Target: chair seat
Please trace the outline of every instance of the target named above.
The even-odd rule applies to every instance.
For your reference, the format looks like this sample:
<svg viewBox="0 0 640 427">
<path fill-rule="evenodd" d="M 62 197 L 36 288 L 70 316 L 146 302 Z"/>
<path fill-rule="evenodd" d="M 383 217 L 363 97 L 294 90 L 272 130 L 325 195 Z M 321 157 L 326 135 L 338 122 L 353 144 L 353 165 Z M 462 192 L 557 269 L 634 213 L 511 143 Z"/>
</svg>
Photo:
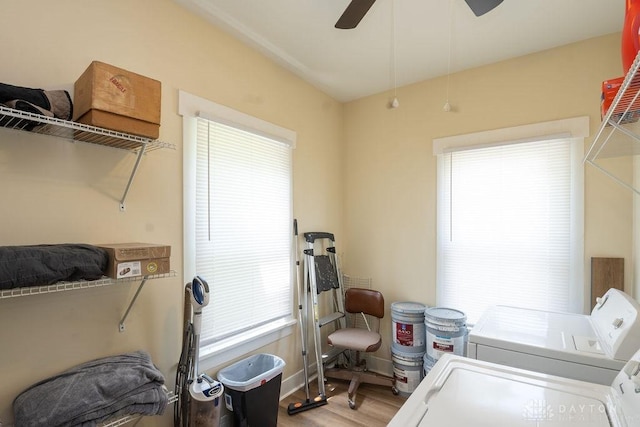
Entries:
<svg viewBox="0 0 640 427">
<path fill-rule="evenodd" d="M 380 334 L 375 332 L 364 329 L 352 328 L 345 328 L 337 330 L 329 335 L 327 339 L 329 344 L 336 347 L 345 348 L 358 351 L 371 352 L 375 351 L 380 347 L 382 342 Z"/>
</svg>

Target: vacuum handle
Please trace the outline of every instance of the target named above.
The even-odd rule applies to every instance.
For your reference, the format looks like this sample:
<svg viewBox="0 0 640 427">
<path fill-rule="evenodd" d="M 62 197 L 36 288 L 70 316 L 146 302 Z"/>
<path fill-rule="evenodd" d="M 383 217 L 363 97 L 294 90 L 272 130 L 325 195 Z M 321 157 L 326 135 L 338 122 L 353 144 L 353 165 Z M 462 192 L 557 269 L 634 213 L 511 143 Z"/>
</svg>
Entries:
<svg viewBox="0 0 640 427">
<path fill-rule="evenodd" d="M 198 305 L 201 309 L 201 307 L 205 307 L 209 302 L 209 286 L 207 282 L 200 276 L 196 275 L 192 281 L 191 286 L 191 299 L 195 309 Z"/>
<path fill-rule="evenodd" d="M 193 327 L 194 335 L 199 337 L 201 332 L 201 312 L 195 312 L 193 318 Z M 200 343 L 196 343 L 197 346 Z"/>
</svg>

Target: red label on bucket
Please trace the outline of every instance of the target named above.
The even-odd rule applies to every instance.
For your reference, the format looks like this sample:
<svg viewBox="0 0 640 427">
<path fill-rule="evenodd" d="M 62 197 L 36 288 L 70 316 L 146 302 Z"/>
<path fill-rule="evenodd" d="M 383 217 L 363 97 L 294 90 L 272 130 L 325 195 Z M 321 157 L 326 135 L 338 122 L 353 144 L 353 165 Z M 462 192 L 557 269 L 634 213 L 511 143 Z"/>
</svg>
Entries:
<svg viewBox="0 0 640 427">
<path fill-rule="evenodd" d="M 454 352 L 454 345 L 452 344 L 445 344 L 434 341 L 433 344 L 433 348 L 438 351 L 452 353 Z"/>
<path fill-rule="evenodd" d="M 414 341 L 413 326 L 412 324 L 396 323 L 396 342 L 401 345 L 408 346 L 413 346 Z"/>
</svg>

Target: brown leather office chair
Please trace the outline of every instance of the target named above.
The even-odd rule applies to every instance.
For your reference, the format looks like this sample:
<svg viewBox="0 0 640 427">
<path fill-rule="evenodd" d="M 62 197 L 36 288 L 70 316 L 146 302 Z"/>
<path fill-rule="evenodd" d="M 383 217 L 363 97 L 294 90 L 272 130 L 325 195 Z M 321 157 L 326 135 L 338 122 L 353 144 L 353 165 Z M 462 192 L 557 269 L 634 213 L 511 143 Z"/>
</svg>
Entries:
<svg viewBox="0 0 640 427">
<path fill-rule="evenodd" d="M 360 352 L 376 352 L 380 347 L 383 341 L 379 332 L 380 321 L 384 316 L 384 299 L 381 293 L 374 290 L 358 288 L 350 288 L 345 291 L 345 312 L 362 315 L 367 323 L 367 329 L 362 328 L 350 327 L 339 329 L 330 334 L 327 339 L 330 346 L 355 351 L 355 359 L 349 356 L 349 368 L 330 368 L 325 371 L 325 377 L 351 380 L 348 391 L 348 402 L 351 409 L 356 409 L 356 395 L 359 384 L 364 383 L 379 385 L 390 385 L 393 393 L 397 394 L 394 378 L 367 371 L 366 366 L 366 360 L 360 358 Z M 371 315 L 374 324 L 373 330 L 363 315 Z"/>
</svg>

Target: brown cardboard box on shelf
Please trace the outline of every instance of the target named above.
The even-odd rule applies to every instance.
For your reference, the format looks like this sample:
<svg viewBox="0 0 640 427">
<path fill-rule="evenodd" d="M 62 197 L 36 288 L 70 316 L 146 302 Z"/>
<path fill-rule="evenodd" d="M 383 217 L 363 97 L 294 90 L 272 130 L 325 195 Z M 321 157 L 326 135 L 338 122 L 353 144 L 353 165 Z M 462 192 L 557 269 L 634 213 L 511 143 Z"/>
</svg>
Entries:
<svg viewBox="0 0 640 427">
<path fill-rule="evenodd" d="M 121 243 L 117 244 L 102 244 L 97 246 L 106 250 L 109 256 L 107 270 L 105 274 L 109 277 L 117 279 L 140 276 L 169 273 L 170 271 L 170 261 L 171 247 L 167 245 L 140 243 Z"/>
<path fill-rule="evenodd" d="M 158 138 L 159 134 L 161 107 L 161 82 L 99 61 L 93 61 L 75 83 L 74 88 L 74 120 L 81 123 L 154 139 Z"/>
</svg>

